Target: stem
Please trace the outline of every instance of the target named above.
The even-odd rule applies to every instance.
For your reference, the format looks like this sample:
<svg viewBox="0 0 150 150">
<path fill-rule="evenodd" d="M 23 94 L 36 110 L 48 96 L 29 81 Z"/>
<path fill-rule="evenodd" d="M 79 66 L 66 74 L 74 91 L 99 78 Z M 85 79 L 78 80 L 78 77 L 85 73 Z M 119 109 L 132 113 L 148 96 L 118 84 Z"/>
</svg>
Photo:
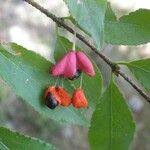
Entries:
<svg viewBox="0 0 150 150">
<path fill-rule="evenodd" d="M 75 51 L 76 41 L 76 30 L 74 26 L 74 28 L 75 32 L 73 36 L 73 45 L 72 50 Z"/>
<path fill-rule="evenodd" d="M 114 63 L 108 58 L 103 54 L 97 50 L 97 48 L 86 39 L 85 38 L 85 37 L 78 33 L 69 26 L 61 19 L 57 17 L 53 14 L 51 13 L 46 9 L 41 6 L 37 3 L 32 1 L 33 0 L 23 0 L 25 1 L 37 9 L 51 19 L 60 27 L 62 27 L 69 31 L 70 33 L 75 34 L 78 39 L 79 39 L 93 51 L 102 59 L 109 65 L 112 70 L 113 73 L 117 76 L 119 75 L 123 77 L 136 91 L 150 103 L 150 97 L 143 91 L 134 83 L 133 82 L 133 81 L 122 72 L 121 72 L 119 67 L 118 65 Z"/>
<path fill-rule="evenodd" d="M 58 78 L 60 77 L 57 77 L 55 83 L 54 87 L 56 87 L 58 82 Z"/>
<path fill-rule="evenodd" d="M 82 88 L 83 75 L 84 74 L 81 74 L 80 85 L 79 89 L 80 88 Z"/>
<path fill-rule="evenodd" d="M 118 74 L 124 78 L 136 91 L 150 103 L 150 97 L 143 91 L 134 83 L 133 82 L 131 79 L 122 72 L 119 70 L 118 69 Z"/>
</svg>

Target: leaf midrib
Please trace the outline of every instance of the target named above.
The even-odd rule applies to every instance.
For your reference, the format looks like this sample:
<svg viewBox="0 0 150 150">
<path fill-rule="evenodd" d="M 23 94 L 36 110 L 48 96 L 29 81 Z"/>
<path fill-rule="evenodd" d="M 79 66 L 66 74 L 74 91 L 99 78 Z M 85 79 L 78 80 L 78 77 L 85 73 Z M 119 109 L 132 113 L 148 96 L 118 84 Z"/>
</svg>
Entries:
<svg viewBox="0 0 150 150">
<path fill-rule="evenodd" d="M 142 71 L 150 74 L 150 71 L 149 71 L 137 66 L 138 65 L 134 65 L 130 63 L 126 65 L 131 66 L 140 70 L 142 70 Z"/>
<path fill-rule="evenodd" d="M 111 83 L 110 92 L 110 145 L 109 150 L 113 149 L 112 148 L 112 85 Z"/>
<path fill-rule="evenodd" d="M 10 150 L 7 146 L 2 143 L 2 140 L 0 140 L 0 147 L 4 148 L 6 150 Z M 1 139 L 1 138 L 0 137 L 0 139 Z"/>
<path fill-rule="evenodd" d="M 128 26 L 128 25 L 133 26 L 134 26 L 141 29 L 142 30 L 150 31 L 148 27 L 147 26 L 145 27 L 141 25 L 133 23 L 134 24 L 130 23 L 127 23 L 119 21 L 105 21 L 105 23 L 110 24 L 120 24 Z"/>
</svg>

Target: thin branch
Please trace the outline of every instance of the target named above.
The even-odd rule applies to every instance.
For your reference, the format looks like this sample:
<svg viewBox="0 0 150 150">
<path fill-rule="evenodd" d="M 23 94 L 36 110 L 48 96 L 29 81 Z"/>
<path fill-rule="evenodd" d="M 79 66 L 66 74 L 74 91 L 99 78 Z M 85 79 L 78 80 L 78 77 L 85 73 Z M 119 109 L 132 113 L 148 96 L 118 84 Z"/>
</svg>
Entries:
<svg viewBox="0 0 150 150">
<path fill-rule="evenodd" d="M 150 103 L 150 97 L 134 83 L 133 82 L 131 79 L 122 72 L 120 71 L 120 67 L 112 62 L 112 61 L 103 54 L 97 50 L 97 48 L 93 45 L 86 39 L 85 38 L 85 37 L 78 33 L 76 33 L 76 37 L 79 39 L 93 51 L 102 59 L 108 64 L 116 76 L 120 75 L 121 76 L 133 87 L 136 91 Z M 64 28 L 71 33 L 74 34 L 75 31 L 69 26 L 61 19 L 57 17 L 53 14 L 51 13 L 46 9 L 41 6 L 37 3 L 31 0 L 23 0 L 25 1 L 37 9 L 51 19 L 59 26 Z"/>
<path fill-rule="evenodd" d="M 119 70 L 118 69 L 118 74 L 124 78 L 136 91 L 150 103 L 150 97 L 142 90 L 134 83 L 133 82 L 131 79 L 122 72 Z"/>
<path fill-rule="evenodd" d="M 63 20 L 57 17 L 53 14 L 51 13 L 46 9 L 41 6 L 37 3 L 32 1 L 33 0 L 23 0 L 25 1 L 34 7 L 39 10 L 48 17 L 52 19 L 53 21 L 57 23 L 57 25 L 64 28 L 70 32 L 70 33 L 74 34 L 75 31 L 70 27 L 66 24 L 65 23 Z M 103 59 L 108 65 L 112 67 L 113 66 L 114 68 L 114 64 L 107 58 L 102 54 L 98 52 L 96 48 L 91 44 L 90 43 L 89 41 L 84 38 L 81 34 L 77 33 L 76 32 L 76 37 L 82 41 L 84 43 Z"/>
</svg>

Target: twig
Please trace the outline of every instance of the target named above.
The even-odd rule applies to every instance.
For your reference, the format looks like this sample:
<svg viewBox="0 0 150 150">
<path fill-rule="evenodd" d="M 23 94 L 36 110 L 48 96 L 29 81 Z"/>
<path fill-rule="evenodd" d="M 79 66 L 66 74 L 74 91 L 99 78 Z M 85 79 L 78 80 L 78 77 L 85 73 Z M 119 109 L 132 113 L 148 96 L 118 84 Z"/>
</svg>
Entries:
<svg viewBox="0 0 150 150">
<path fill-rule="evenodd" d="M 133 81 L 122 72 L 120 71 L 120 67 L 116 64 L 115 64 L 108 58 L 103 54 L 97 50 L 97 48 L 93 45 L 86 39 L 85 38 L 85 37 L 78 33 L 76 33 L 76 37 L 79 39 L 93 51 L 102 59 L 108 64 L 116 76 L 120 75 L 121 76 L 133 87 L 136 91 L 150 103 L 150 97 L 134 83 L 133 82 Z M 25 1 L 37 9 L 51 19 L 60 27 L 62 27 L 69 31 L 70 33 L 74 34 L 75 32 L 71 27 L 66 24 L 63 20 L 57 17 L 53 14 L 51 13 L 46 9 L 41 6 L 37 3 L 31 0 L 23 0 Z"/>
<path fill-rule="evenodd" d="M 134 83 L 133 82 L 131 79 L 122 72 L 119 70 L 118 69 L 118 74 L 124 78 L 136 91 L 138 91 L 139 94 L 143 97 L 150 103 L 150 98 L 147 94 L 146 96 L 146 93 L 143 91 Z"/>
</svg>

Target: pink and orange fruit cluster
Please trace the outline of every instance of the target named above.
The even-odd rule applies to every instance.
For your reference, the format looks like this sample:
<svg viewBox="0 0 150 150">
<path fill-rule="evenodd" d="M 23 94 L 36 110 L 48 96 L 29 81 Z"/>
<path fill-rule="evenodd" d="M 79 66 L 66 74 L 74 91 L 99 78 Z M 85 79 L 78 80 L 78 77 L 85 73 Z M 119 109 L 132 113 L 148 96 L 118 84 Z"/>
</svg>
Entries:
<svg viewBox="0 0 150 150">
<path fill-rule="evenodd" d="M 45 94 L 45 103 L 49 108 L 53 109 L 57 106 L 61 105 L 62 106 L 67 107 L 71 104 L 76 108 L 87 108 L 88 106 L 88 102 L 84 94 L 83 90 L 79 88 L 75 90 L 72 97 L 71 96 L 64 88 L 60 87 L 49 86 L 46 91 Z"/>
<path fill-rule="evenodd" d="M 83 52 L 79 51 L 71 51 L 67 53 L 50 69 L 50 74 L 53 76 L 58 76 L 66 78 L 71 80 L 76 79 L 80 76 L 82 72 L 83 72 L 90 76 L 94 76 L 95 74 L 94 68 L 91 61 L 90 60 Z M 46 90 L 45 93 L 45 103 L 49 108 L 53 109 L 57 106 L 61 105 L 62 106 L 67 107 L 71 104 L 76 108 L 87 108 L 88 106 L 88 102 L 85 96 L 84 92 L 82 88 L 79 88 L 75 89 L 72 95 L 72 96 L 62 87 L 49 86 Z"/>
</svg>

